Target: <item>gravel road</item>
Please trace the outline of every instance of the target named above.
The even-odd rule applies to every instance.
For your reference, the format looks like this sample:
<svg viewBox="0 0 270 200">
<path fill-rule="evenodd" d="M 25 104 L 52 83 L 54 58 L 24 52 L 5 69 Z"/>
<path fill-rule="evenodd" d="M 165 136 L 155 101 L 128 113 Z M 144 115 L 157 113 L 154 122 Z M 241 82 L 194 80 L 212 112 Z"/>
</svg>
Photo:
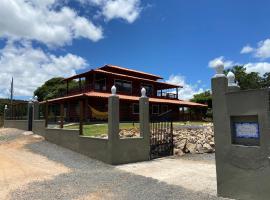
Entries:
<svg viewBox="0 0 270 200">
<path fill-rule="evenodd" d="M 46 200 L 59 199 L 69 200 L 74 199 L 78 200 L 85 199 L 126 199 L 130 200 L 137 199 L 180 199 L 185 200 L 222 199 L 217 197 L 213 194 L 212 181 L 209 185 L 210 189 L 197 188 L 198 184 L 188 184 L 188 187 L 175 183 L 182 181 L 171 182 L 165 179 L 163 180 L 158 176 L 140 173 L 130 170 L 135 167 L 131 165 L 124 165 L 114 167 L 92 159 L 56 145 L 47 142 L 41 137 L 30 132 L 26 132 L 14 129 L 0 129 L 0 200 L 14 199 L 18 200 L 23 199 L 27 200 L 36 199 Z M 190 167 L 193 159 L 187 159 L 183 168 Z M 196 176 L 197 182 L 201 182 L 199 172 Z M 199 164 L 200 161 L 194 161 L 193 165 Z M 157 168 L 158 162 L 152 161 Z M 168 171 L 173 170 L 171 165 Z M 175 175 L 178 180 L 181 176 Z M 190 178 L 186 176 L 182 180 Z M 202 180 L 206 182 L 205 176 Z M 151 164 L 148 171 L 151 171 Z M 153 169 L 153 174 L 157 173 Z M 163 166 L 169 166 L 167 163 Z M 178 172 L 175 169 L 173 173 Z M 209 180 L 213 181 L 211 176 Z M 202 165 L 206 161 L 202 161 Z M 144 166 L 145 170 L 148 167 Z"/>
</svg>

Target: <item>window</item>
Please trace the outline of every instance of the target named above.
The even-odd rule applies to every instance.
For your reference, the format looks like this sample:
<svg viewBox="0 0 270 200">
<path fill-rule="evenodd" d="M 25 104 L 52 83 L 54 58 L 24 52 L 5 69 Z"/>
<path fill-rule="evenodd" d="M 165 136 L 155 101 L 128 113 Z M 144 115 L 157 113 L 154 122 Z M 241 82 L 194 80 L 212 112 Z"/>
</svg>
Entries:
<svg viewBox="0 0 270 200">
<path fill-rule="evenodd" d="M 148 84 L 142 84 L 141 87 L 142 89 L 142 87 L 146 89 L 146 96 L 152 96 L 153 92 L 153 86 Z"/>
<path fill-rule="evenodd" d="M 132 83 L 130 81 L 120 80 L 115 80 L 115 85 L 117 89 L 117 91 L 131 94 L 132 92 Z"/>
<path fill-rule="evenodd" d="M 166 113 L 168 110 L 168 105 L 162 105 L 161 108 L 161 113 Z"/>
<path fill-rule="evenodd" d="M 101 79 L 95 80 L 95 90 L 107 91 L 106 90 L 106 79 L 105 78 Z"/>
<path fill-rule="evenodd" d="M 133 114 L 139 114 L 139 104 L 138 103 L 134 103 L 133 106 Z"/>
<path fill-rule="evenodd" d="M 152 105 L 152 114 L 159 114 L 159 105 Z"/>
</svg>

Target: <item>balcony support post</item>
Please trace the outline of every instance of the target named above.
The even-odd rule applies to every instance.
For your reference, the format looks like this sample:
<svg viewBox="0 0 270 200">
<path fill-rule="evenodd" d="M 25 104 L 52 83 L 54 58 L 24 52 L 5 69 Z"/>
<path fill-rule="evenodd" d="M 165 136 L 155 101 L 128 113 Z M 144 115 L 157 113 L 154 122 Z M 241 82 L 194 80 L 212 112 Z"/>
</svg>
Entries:
<svg viewBox="0 0 270 200">
<path fill-rule="evenodd" d="M 69 91 L 69 81 L 67 79 L 66 91 L 66 95 L 68 95 Z"/>
</svg>

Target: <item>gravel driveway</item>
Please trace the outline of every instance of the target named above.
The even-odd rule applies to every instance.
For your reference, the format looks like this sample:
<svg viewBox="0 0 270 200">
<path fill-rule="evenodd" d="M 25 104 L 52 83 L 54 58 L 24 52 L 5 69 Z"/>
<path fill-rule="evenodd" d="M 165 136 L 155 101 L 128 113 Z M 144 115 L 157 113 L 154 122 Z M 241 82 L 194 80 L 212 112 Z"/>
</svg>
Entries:
<svg viewBox="0 0 270 200">
<path fill-rule="evenodd" d="M 182 199 L 186 200 L 219 199 L 214 195 L 215 191 L 215 186 L 212 168 L 208 166 L 208 170 L 212 171 L 207 180 L 207 173 L 201 177 L 199 172 L 192 177 L 190 176 L 194 171 L 183 177 L 181 173 L 177 174 L 178 168 L 173 169 L 170 162 L 171 158 L 167 158 L 168 162 L 163 163 L 161 166 L 167 168 L 167 174 L 163 171 L 159 176 L 157 170 L 159 166 L 160 160 L 129 165 L 125 165 L 114 167 L 92 159 L 56 145 L 47 142 L 41 137 L 30 132 L 26 132 L 14 129 L 0 129 L 0 199 L 23 199 L 27 200 L 34 199 L 48 200 L 57 199 L 63 199 L 67 200 L 76 199 L 118 199 L 116 200 L 126 199 L 130 200 L 135 199 Z M 205 164 L 205 161 L 190 159 L 181 159 L 177 164 L 185 163 L 181 167 L 188 171 L 192 164 L 198 168 Z M 203 181 L 201 185 L 204 185 L 208 179 L 207 187 L 201 187 L 197 182 Z M 173 177 L 170 171 L 175 175 L 174 180 L 169 181 Z M 185 184 L 178 184 L 181 182 L 185 182 Z M 144 168 L 141 173 L 139 171 Z M 186 181 L 190 178 L 191 181 Z"/>
</svg>

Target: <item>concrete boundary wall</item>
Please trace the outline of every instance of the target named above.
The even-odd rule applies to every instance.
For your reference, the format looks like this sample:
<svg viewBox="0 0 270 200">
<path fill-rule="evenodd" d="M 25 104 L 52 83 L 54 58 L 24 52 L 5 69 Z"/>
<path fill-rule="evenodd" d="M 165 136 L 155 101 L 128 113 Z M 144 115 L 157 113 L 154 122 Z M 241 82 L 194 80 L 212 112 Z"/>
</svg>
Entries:
<svg viewBox="0 0 270 200">
<path fill-rule="evenodd" d="M 72 130 L 53 128 L 46 128 L 45 125 L 46 124 L 45 120 L 33 120 L 32 127 L 33 132 L 44 137 L 47 141 L 72 150 L 106 163 L 115 165 L 120 164 L 149 160 L 150 146 L 150 138 L 149 115 L 149 101 L 147 97 L 140 97 L 140 137 L 136 138 L 125 138 L 121 139 L 119 136 L 119 96 L 113 95 L 109 98 L 108 121 L 108 125 L 109 129 L 108 134 L 108 139 L 89 137 L 81 135 L 79 130 Z M 27 130 L 28 121 L 5 120 L 5 127 L 9 127 Z"/>
<path fill-rule="evenodd" d="M 4 128 L 15 128 L 27 131 L 28 129 L 28 120 L 4 120 Z"/>
<path fill-rule="evenodd" d="M 241 91 L 235 87 L 229 87 L 227 78 L 224 76 L 222 77 L 216 77 L 212 79 L 213 105 L 214 127 L 215 135 L 216 153 L 217 186 L 218 196 L 247 200 L 268 200 L 270 197 L 270 138 L 270 89 L 250 90 L 245 90 Z M 237 133 L 235 126 L 240 123 L 246 123 L 246 128 L 250 124 L 254 124 L 258 125 L 259 136 L 253 137 L 242 137 L 235 135 Z M 258 132 L 251 129 L 253 133 Z M 246 131 L 247 135 L 251 133 Z"/>
</svg>

